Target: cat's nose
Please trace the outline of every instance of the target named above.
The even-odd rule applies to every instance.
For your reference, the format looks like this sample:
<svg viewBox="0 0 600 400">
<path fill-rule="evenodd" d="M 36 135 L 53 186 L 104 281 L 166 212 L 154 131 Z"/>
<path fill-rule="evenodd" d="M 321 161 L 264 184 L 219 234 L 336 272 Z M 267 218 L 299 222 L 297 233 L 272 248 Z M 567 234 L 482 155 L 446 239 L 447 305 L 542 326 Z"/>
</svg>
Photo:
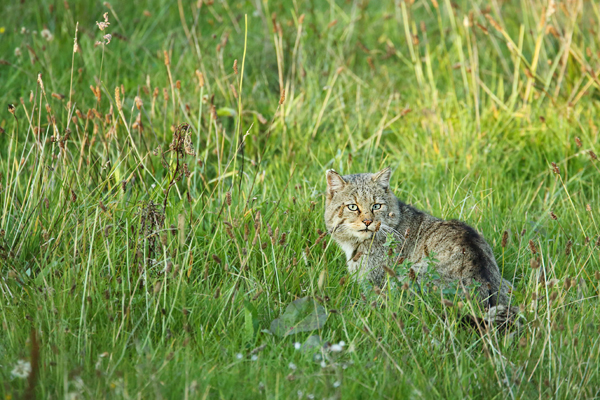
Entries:
<svg viewBox="0 0 600 400">
<path fill-rule="evenodd" d="M 373 221 L 368 219 L 364 219 L 366 220 L 363 220 L 363 223 L 367 226 L 369 226 Z"/>
</svg>

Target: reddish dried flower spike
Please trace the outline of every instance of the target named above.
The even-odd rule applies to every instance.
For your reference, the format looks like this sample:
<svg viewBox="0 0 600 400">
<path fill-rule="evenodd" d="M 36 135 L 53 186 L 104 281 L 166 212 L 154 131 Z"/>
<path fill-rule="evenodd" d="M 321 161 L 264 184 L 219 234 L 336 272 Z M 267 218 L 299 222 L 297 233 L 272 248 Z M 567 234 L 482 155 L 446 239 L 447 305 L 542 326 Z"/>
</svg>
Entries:
<svg viewBox="0 0 600 400">
<path fill-rule="evenodd" d="M 537 249 L 534 242 L 532 241 L 534 240 L 529 240 L 529 246 L 532 253 L 533 254 L 537 254 Z"/>
</svg>

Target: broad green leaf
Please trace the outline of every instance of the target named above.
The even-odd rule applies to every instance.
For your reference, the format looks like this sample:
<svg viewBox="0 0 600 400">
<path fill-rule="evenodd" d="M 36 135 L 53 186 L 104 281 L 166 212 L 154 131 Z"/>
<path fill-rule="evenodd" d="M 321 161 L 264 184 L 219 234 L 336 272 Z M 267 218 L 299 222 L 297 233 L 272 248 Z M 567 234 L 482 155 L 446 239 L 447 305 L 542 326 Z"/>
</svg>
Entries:
<svg viewBox="0 0 600 400">
<path fill-rule="evenodd" d="M 224 108 L 219 108 L 217 111 L 217 115 L 221 117 L 235 117 L 237 114 L 235 110 L 231 108 L 223 107 Z"/>
<path fill-rule="evenodd" d="M 296 300 L 287 306 L 285 312 L 271 323 L 270 330 L 276 335 L 282 337 L 297 333 L 311 331 L 319 329 L 325 325 L 328 315 L 324 307 L 316 302 L 314 299 L 307 297 Z"/>
</svg>

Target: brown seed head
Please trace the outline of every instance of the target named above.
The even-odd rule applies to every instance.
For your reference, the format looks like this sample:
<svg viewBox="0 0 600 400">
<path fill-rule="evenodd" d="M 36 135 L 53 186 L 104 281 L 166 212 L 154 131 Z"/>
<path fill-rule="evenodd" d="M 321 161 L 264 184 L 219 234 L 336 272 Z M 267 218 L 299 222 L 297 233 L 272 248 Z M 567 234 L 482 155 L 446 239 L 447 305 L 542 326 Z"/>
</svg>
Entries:
<svg viewBox="0 0 600 400">
<path fill-rule="evenodd" d="M 566 256 L 570 255 L 572 248 L 573 242 L 570 240 L 568 240 L 565 250 L 565 254 Z"/>
<path fill-rule="evenodd" d="M 115 89 L 115 102 L 119 111 L 122 111 L 122 105 L 120 95 L 120 88 L 117 86 Z"/>
<path fill-rule="evenodd" d="M 285 89 L 281 89 L 281 94 L 280 98 L 279 103 L 281 106 L 285 101 Z"/>
<path fill-rule="evenodd" d="M 501 33 L 503 33 L 503 29 L 502 28 L 489 14 L 485 14 L 485 16 L 488 20 L 488 21 L 495 29 Z"/>
<path fill-rule="evenodd" d="M 164 60 L 165 67 L 170 65 L 170 60 L 168 52 L 165 50 L 163 50 Z"/>
<path fill-rule="evenodd" d="M 261 225 L 261 214 L 259 209 L 256 213 L 256 215 L 254 221 L 255 230 L 259 230 Z"/>
<path fill-rule="evenodd" d="M 46 95 L 44 84 L 42 79 L 42 75 L 43 74 L 39 73 L 37 78 L 37 82 L 39 85 L 44 96 Z"/>
<path fill-rule="evenodd" d="M 415 270 L 411 267 L 408 272 L 409 279 L 412 281 L 415 281 L 416 279 L 416 274 Z"/>
<path fill-rule="evenodd" d="M 213 254 L 212 257 L 215 262 L 219 264 L 223 263 L 222 262 L 222 260 L 215 254 Z"/>
<path fill-rule="evenodd" d="M 284 246 L 286 242 L 287 233 L 285 232 L 283 232 L 279 241 L 279 245 Z"/>
<path fill-rule="evenodd" d="M 230 88 L 232 92 L 235 99 L 239 98 L 238 97 L 238 95 L 234 85 L 232 84 L 230 84 Z"/>
<path fill-rule="evenodd" d="M 229 206 L 231 206 L 232 199 L 231 194 L 232 193 L 228 191 L 226 194 L 226 204 Z"/>
<path fill-rule="evenodd" d="M 591 212 L 592 211 L 591 206 L 590 204 L 586 204 L 586 210 L 587 212 Z"/>
<path fill-rule="evenodd" d="M 506 231 L 503 232 L 502 240 L 501 244 L 502 248 L 505 248 L 507 244 L 508 238 L 508 232 Z"/>
<path fill-rule="evenodd" d="M 204 79 L 204 75 L 198 70 L 195 71 L 198 80 L 199 86 L 199 87 L 203 88 L 205 83 Z"/>
<path fill-rule="evenodd" d="M 537 249 L 535 243 L 530 238 L 529 242 L 529 246 L 531 251 L 533 255 L 537 254 Z"/>
<path fill-rule="evenodd" d="M 377 221 L 376 226 L 375 224 L 374 232 L 378 232 L 380 229 L 381 225 L 381 221 Z"/>
<path fill-rule="evenodd" d="M 530 266 L 532 269 L 536 269 L 540 267 L 540 263 L 537 259 L 533 258 L 535 259 L 531 259 L 530 264 Z"/>
<path fill-rule="evenodd" d="M 396 278 L 397 276 L 397 274 L 390 268 L 384 265 L 383 268 L 387 274 L 391 276 L 392 278 Z"/>
<path fill-rule="evenodd" d="M 235 59 L 233 65 L 233 69 L 236 75 L 238 75 L 238 61 L 239 60 Z"/>
<path fill-rule="evenodd" d="M 553 211 L 550 211 L 550 215 L 553 220 L 557 220 L 558 218 Z"/>
<path fill-rule="evenodd" d="M 575 140 L 577 147 L 582 147 L 582 143 L 580 138 L 579 137 L 575 137 Z"/>
<path fill-rule="evenodd" d="M 597 155 L 593 152 L 595 151 L 590 150 L 589 152 L 590 156 L 592 159 L 593 160 L 597 160 Z"/>
<path fill-rule="evenodd" d="M 551 163 L 553 173 L 559 175 L 560 175 L 560 169 L 556 163 L 554 162 Z"/>
<path fill-rule="evenodd" d="M 158 294 L 161 291 L 162 283 L 161 281 L 157 281 L 155 285 L 154 286 L 153 291 L 154 295 Z"/>
</svg>

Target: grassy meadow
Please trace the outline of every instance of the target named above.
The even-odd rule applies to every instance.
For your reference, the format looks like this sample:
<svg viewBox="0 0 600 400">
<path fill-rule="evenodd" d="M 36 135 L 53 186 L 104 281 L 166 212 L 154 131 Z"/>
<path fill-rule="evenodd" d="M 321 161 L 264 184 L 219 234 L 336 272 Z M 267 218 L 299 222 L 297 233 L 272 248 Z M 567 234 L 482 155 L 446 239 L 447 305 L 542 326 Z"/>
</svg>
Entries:
<svg viewBox="0 0 600 400">
<path fill-rule="evenodd" d="M 142 2 L 35 1 L 4 2 L 0 8 L 0 391 L 1 399 L 172 399 L 336 399 L 383 398 L 588 399 L 600 397 L 600 164 L 595 153 L 600 153 L 600 6 L 596 1 L 288 0 L 153 0 Z M 525 324 L 517 336 L 491 329 L 481 335 L 459 324 L 462 315 L 477 312 L 470 301 L 435 290 L 427 292 L 388 286 L 383 291 L 350 281 L 342 252 L 326 233 L 323 218 L 326 169 L 347 173 L 374 171 L 387 166 L 393 168 L 392 187 L 399 198 L 439 217 L 462 219 L 480 231 L 492 246 L 503 275 L 515 284 L 514 298 Z M 273 328 L 281 315 L 282 330 L 306 317 L 290 335 Z"/>
</svg>

